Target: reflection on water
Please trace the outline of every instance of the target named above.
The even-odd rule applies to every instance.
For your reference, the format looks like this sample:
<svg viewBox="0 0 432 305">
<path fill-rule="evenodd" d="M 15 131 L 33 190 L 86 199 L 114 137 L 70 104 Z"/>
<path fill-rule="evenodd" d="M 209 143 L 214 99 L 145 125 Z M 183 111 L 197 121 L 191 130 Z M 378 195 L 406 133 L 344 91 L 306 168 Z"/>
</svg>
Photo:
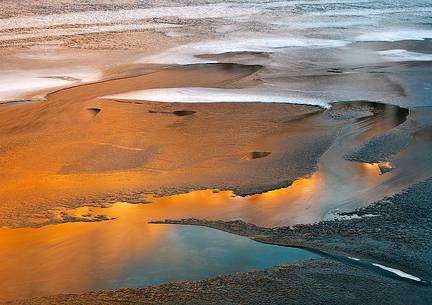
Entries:
<svg viewBox="0 0 432 305">
<path fill-rule="evenodd" d="M 214 219 L 242 219 L 262 226 L 290 225 L 313 222 L 332 217 L 339 211 L 352 209 L 394 193 L 418 180 L 431 175 L 432 154 L 431 129 L 416 134 L 407 149 L 394 160 L 394 165 L 386 162 L 370 164 L 346 161 L 345 157 L 357 145 L 403 122 L 407 114 L 398 107 L 375 105 L 375 115 L 365 117 L 344 128 L 334 143 L 320 160 L 317 171 L 310 177 L 297 180 L 290 187 L 243 198 L 228 191 L 218 192 L 207 190 L 160 198 L 148 198 L 153 203 L 144 205 L 118 203 L 106 208 L 83 207 L 72 211 L 57 211 L 57 219 L 91 220 L 116 218 L 108 221 L 83 223 L 79 222 L 45 226 L 40 228 L 0 229 L 0 299 L 23 297 L 46 294 L 79 292 L 93 289 L 142 286 L 175 280 L 206 278 L 218 274 L 255 269 L 315 256 L 307 251 L 262 244 L 240 237 L 206 228 L 146 224 L 150 220 L 192 217 Z M 341 77 L 330 77 L 326 81 L 319 74 L 315 79 L 308 76 L 325 71 L 340 73 L 351 70 L 351 66 L 361 66 L 386 60 L 365 48 L 358 50 L 353 46 L 339 49 L 348 41 L 371 39 L 388 40 L 421 36 L 430 21 L 430 3 L 424 0 L 408 1 L 371 1 L 356 5 L 348 1 L 320 1 L 267 1 L 254 3 L 250 13 L 251 1 L 230 1 L 230 8 L 223 4 L 213 15 L 228 17 L 251 14 L 236 19 L 236 23 L 219 29 L 222 37 L 230 32 L 251 31 L 250 22 L 275 36 L 233 41 L 222 39 L 210 47 L 210 51 L 232 49 L 241 52 L 257 46 L 266 53 L 259 60 L 257 55 L 243 61 L 263 62 L 270 67 L 262 77 L 274 87 L 280 79 L 282 88 L 300 92 L 306 96 L 335 100 L 364 97 L 389 101 L 400 96 L 408 105 L 429 105 L 431 76 L 429 65 L 402 74 L 409 88 L 406 93 L 385 75 L 381 77 L 358 73 L 346 73 Z M 222 72 L 248 74 L 256 71 L 259 66 L 218 65 Z M 188 13 L 182 17 L 200 18 L 197 9 L 177 7 L 171 14 L 177 16 L 179 10 Z M 185 49 L 186 54 L 176 51 L 172 58 L 190 60 L 192 54 L 203 51 Z M 284 81 L 282 77 L 306 75 L 305 81 Z M 200 25 L 218 29 L 213 19 L 203 19 Z M 335 44 L 329 51 L 316 47 L 318 43 Z M 282 36 L 284 46 L 304 45 L 296 48 L 276 48 Z M 129 88 L 112 86 L 112 94 Z M 30 20 L 15 18 L 13 22 L 20 21 L 32 27 Z M 11 107 L 28 101 L 20 101 L 12 104 L 2 104 L 0 107 Z M 72 88 L 62 92 L 71 95 L 77 94 Z M 135 10 L 123 11 L 133 19 Z M 430 121 L 431 113 L 422 110 L 423 115 Z M 55 15 L 61 25 L 65 16 Z M 47 219 L 34 219 L 38 223 L 44 223 Z M 330 64 L 340 68 L 328 70 Z M 74 18 L 85 18 L 80 12 Z M 400 49 L 397 44 L 388 49 Z M 116 12 L 107 14 L 113 19 Z M 284 36 L 289 32 L 292 37 Z"/>
<path fill-rule="evenodd" d="M 293 225 L 301 223 L 311 223 L 325 219 L 333 218 L 334 214 L 345 209 L 353 209 L 376 200 L 400 190 L 400 185 L 379 192 L 371 191 L 384 184 L 395 176 L 400 174 L 397 169 L 393 171 L 392 165 L 384 162 L 372 164 L 348 161 L 344 158 L 358 145 L 396 126 L 406 119 L 407 111 L 396 106 L 362 102 L 357 104 L 353 103 L 348 107 L 367 106 L 372 113 L 343 127 L 333 144 L 321 157 L 318 166 L 318 170 L 310 177 L 297 180 L 289 187 L 256 195 L 244 197 L 235 196 L 232 192 L 199 191 L 178 195 L 150 199 L 159 208 L 152 211 L 151 215 L 153 220 L 172 218 L 190 217 L 227 220 L 234 219 L 241 219 L 262 226 L 274 226 Z M 100 215 L 93 213 L 93 217 L 81 217 L 79 209 L 68 215 L 79 219 L 90 220 Z M 116 217 L 101 211 L 101 215 L 108 214 L 105 218 Z M 338 107 L 345 107 L 342 102 Z M 82 215 L 89 214 L 83 211 Z"/>
<path fill-rule="evenodd" d="M 223 274 L 269 267 L 273 265 L 309 258 L 313 258 L 318 256 L 305 250 L 263 244 L 238 236 L 211 229 L 187 226 L 161 225 L 150 225 L 146 222 L 153 217 L 160 217 L 166 207 L 155 204 L 137 205 L 118 203 L 103 211 L 118 218 L 117 220 L 94 223 L 70 223 L 46 226 L 41 228 L 0 229 L 0 300 L 61 293 L 69 293 L 100 289 L 110 289 L 122 287 L 140 287 L 172 281 L 201 279 Z M 101 209 L 82 208 L 81 213 L 100 212 Z M 180 206 L 177 210 L 178 215 L 183 213 Z"/>
<path fill-rule="evenodd" d="M 397 191 L 421 176 L 421 166 L 407 157 L 426 158 L 424 152 L 431 149 L 430 142 L 415 138 L 405 152 L 396 159 L 395 169 L 390 171 L 382 169 L 393 169 L 393 164 L 386 162 L 371 164 L 347 161 L 345 157 L 357 143 L 363 142 L 399 124 L 400 120 L 382 118 L 385 112 L 375 113 L 344 127 L 333 144 L 321 157 L 317 171 L 310 177 L 297 180 L 290 187 L 245 197 L 236 196 L 229 191 L 205 190 L 170 196 L 145 198 L 152 203 L 134 205 L 126 203 L 117 203 L 104 208 L 84 207 L 69 211 L 61 210 L 56 212 L 55 218 L 82 222 L 78 222 L 44 226 L 40 228 L 0 229 L 0 298 L 4 299 L 48 294 L 77 292 L 95 289 L 108 289 L 120 287 L 140 287 L 169 281 L 207 278 L 215 275 L 255 269 L 316 256 L 304 250 L 260 244 L 245 238 L 206 228 L 147 224 L 152 220 L 188 218 L 192 217 L 210 219 L 242 219 L 262 226 L 293 225 L 299 223 L 308 223 L 331 218 L 340 211 L 357 207 Z M 84 222 L 96 219 L 112 219 L 100 222 Z M 409 177 L 399 183 L 395 183 L 401 177 Z M 42 223 L 48 219 L 36 219 L 36 223 Z M 410 164 L 409 168 L 403 165 L 406 160 Z"/>
</svg>

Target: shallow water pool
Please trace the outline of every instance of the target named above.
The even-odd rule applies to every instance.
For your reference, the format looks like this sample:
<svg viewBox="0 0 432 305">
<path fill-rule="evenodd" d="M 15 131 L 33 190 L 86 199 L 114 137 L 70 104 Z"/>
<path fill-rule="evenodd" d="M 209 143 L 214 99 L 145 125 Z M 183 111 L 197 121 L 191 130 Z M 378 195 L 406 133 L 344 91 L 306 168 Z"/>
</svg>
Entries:
<svg viewBox="0 0 432 305">
<path fill-rule="evenodd" d="M 134 211 L 137 206 L 123 205 L 125 216 L 116 220 L 94 223 L 70 223 L 46 226 L 41 228 L 5 229 L 0 230 L 0 300 L 21 298 L 62 293 L 77 293 L 89 290 L 140 287 L 175 281 L 204 279 L 222 274 L 266 268 L 274 265 L 318 257 L 316 254 L 301 249 L 264 244 L 239 236 L 204 227 L 150 224 L 135 217 L 127 217 L 127 212 L 136 215 Z"/>
</svg>

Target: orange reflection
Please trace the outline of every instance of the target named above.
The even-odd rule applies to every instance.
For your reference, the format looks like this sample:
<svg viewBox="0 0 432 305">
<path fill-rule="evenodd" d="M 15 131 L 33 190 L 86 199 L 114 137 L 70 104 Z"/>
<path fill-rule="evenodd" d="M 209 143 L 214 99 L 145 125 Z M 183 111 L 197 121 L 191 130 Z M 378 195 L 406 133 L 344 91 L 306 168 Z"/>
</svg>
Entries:
<svg viewBox="0 0 432 305">
<path fill-rule="evenodd" d="M 45 294 L 53 294 L 65 291 L 76 292 L 95 287 L 94 278 L 82 270 L 91 270 L 96 273 L 104 273 L 105 277 L 115 279 L 117 274 L 133 257 L 149 253 L 163 241 L 163 237 L 168 231 L 168 227 L 146 224 L 152 220 L 187 218 L 191 217 L 211 219 L 242 219 L 260 224 L 271 224 L 274 210 L 283 209 L 292 202 L 315 192 L 320 174 L 315 174 L 311 178 L 299 179 L 290 187 L 261 194 L 245 197 L 236 196 L 230 191 L 205 190 L 164 197 L 149 197 L 152 203 L 135 205 L 124 203 L 116 203 L 107 208 L 83 207 L 72 210 L 60 210 L 53 212 L 53 219 L 58 221 L 65 217 L 80 217 L 84 220 L 94 219 L 94 215 L 105 215 L 116 220 L 87 223 L 70 223 L 55 225 L 48 225 L 40 228 L 0 229 L 0 278 L 1 284 L 0 296 L 5 299 Z M 82 246 L 78 249 L 74 247 L 77 243 Z M 40 223 L 45 219 L 35 219 Z M 128 249 L 126 257 L 124 249 Z"/>
<path fill-rule="evenodd" d="M 375 175 L 380 173 L 379 164 L 377 163 L 359 163 L 362 168 L 369 174 Z"/>
<path fill-rule="evenodd" d="M 314 192 L 320 182 L 320 176 L 319 172 L 314 174 L 309 178 L 302 178 L 295 181 L 290 187 L 271 191 L 261 194 L 254 195 L 249 198 L 250 201 L 264 201 L 273 202 L 281 199 L 286 200 L 292 199 L 294 197 L 305 196 Z"/>
<path fill-rule="evenodd" d="M 393 164 L 390 162 L 380 162 L 378 163 L 359 163 L 368 173 L 370 175 L 374 176 L 384 174 L 386 170 L 390 170 L 393 169 Z"/>
<path fill-rule="evenodd" d="M 380 176 L 379 164 L 352 163 L 350 169 L 353 180 L 346 183 L 346 176 L 332 181 L 323 171 L 318 171 L 309 178 L 298 179 L 289 187 L 246 197 L 235 196 L 232 191 L 203 190 L 177 195 L 162 197 L 149 196 L 150 204 L 138 204 L 118 203 L 110 205 L 106 208 L 91 207 L 87 206 L 72 210 L 61 210 L 53 211 L 53 219 L 59 221 L 73 217 L 77 220 L 89 221 L 99 215 L 116 220 L 87 223 L 68 223 L 56 225 L 48 225 L 40 228 L 0 229 L 0 283 L 0 299 L 53 294 L 66 291 L 71 293 L 91 289 L 98 289 L 97 282 L 93 275 L 97 274 L 107 279 L 113 279 L 135 258 L 153 254 L 151 250 L 160 247 L 169 231 L 169 226 L 148 225 L 150 220 L 192 218 L 223 220 L 240 219 L 263 226 L 277 226 L 313 222 L 322 218 L 325 212 L 355 195 L 356 182 L 362 184 L 361 189 L 368 183 L 372 185 Z M 44 221 L 44 219 L 35 219 L 35 223 Z M 87 274 L 82 270 L 91 270 Z M 78 249 L 75 244 L 81 245 Z"/>
<path fill-rule="evenodd" d="M 58 225 L 51 225 L 36 229 L 31 228 L 15 229 L 0 229 L 0 280 L 2 284 L 0 288 L 0 299 L 10 299 L 40 295 L 55 294 L 61 292 L 77 292 L 86 290 L 92 287 L 98 288 L 91 273 L 99 274 L 103 277 L 115 280 L 117 273 L 132 260 L 146 252 L 151 254 L 151 249 L 158 246 L 168 228 L 161 226 L 148 226 L 145 220 L 131 225 L 124 221 L 117 221 L 94 223 L 69 223 Z M 136 213 L 133 205 L 121 210 L 127 220 L 127 215 Z M 119 210 L 117 206 L 109 213 L 115 213 Z M 79 249 L 75 246 L 79 244 Z"/>
</svg>

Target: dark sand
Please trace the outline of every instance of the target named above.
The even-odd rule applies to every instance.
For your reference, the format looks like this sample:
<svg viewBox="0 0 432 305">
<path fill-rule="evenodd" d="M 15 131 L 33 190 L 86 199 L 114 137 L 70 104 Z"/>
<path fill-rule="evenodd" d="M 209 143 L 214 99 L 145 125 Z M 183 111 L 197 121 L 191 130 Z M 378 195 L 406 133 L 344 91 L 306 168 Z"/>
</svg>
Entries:
<svg viewBox="0 0 432 305">
<path fill-rule="evenodd" d="M 139 289 L 125 289 L 90 292 L 79 295 L 64 295 L 45 297 L 7 303 L 9 304 L 196 304 L 366 304 L 413 304 L 430 304 L 432 300 L 432 287 L 428 284 L 418 283 L 400 278 L 390 278 L 361 266 L 351 265 L 327 259 L 321 259 L 283 266 L 279 266 L 265 270 L 218 277 L 203 281 L 174 283 Z M 264 228 L 238 221 L 225 222 L 190 219 L 175 221 L 165 221 L 168 223 L 202 225 L 249 237 L 262 242 L 291 245 L 316 249 L 330 253 L 359 258 L 366 262 L 373 262 L 399 269 L 427 280 L 432 279 L 432 250 L 429 240 L 432 233 L 432 210 L 430 206 L 430 199 L 432 195 L 432 180 L 429 179 L 410 188 L 404 192 L 343 216 L 360 216 L 361 218 L 322 222 L 312 225 L 300 225 L 293 228 Z"/>
<path fill-rule="evenodd" d="M 369 261 L 376 262 L 402 270 L 428 280 L 432 280 L 432 248 L 429 242 L 432 231 L 432 209 L 430 205 L 430 199 L 432 195 L 432 179 L 428 179 L 395 196 L 386 198 L 367 207 L 348 213 L 341 213 L 351 219 L 341 219 L 333 221 L 326 221 L 310 225 L 299 225 L 292 227 L 264 228 L 238 221 L 229 222 L 217 221 L 209 221 L 193 219 L 176 221 L 165 221 L 169 223 L 175 223 L 203 225 L 246 236 L 260 241 L 304 247 L 308 247 L 326 252 L 359 258 Z"/>
<path fill-rule="evenodd" d="M 222 276 L 203 281 L 171 283 L 163 285 L 141 289 L 122 289 L 111 291 L 99 291 L 91 292 L 80 295 L 63 295 L 30 299 L 6 303 L 10 305 L 15 304 L 174 304 L 292 304 L 304 305 L 333 304 L 353 305 L 368 304 L 386 305 L 431 304 L 432 296 L 430 287 L 420 286 L 380 276 L 370 271 L 328 260 L 323 259 L 275 267 L 266 270 Z"/>
</svg>

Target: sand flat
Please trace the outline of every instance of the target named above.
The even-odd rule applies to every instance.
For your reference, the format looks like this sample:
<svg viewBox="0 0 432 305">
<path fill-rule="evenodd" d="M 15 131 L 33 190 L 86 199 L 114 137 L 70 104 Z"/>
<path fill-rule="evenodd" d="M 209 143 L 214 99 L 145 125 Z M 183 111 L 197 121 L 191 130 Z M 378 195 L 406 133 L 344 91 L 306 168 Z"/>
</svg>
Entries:
<svg viewBox="0 0 432 305">
<path fill-rule="evenodd" d="M 101 99 L 102 96 L 141 89 L 190 86 L 198 87 L 233 88 L 244 84 L 244 80 L 257 71 L 260 67 L 228 64 L 209 64 L 165 69 L 140 76 L 111 80 L 63 89 L 48 95 L 45 102 L 0 109 L 1 191 L 1 204 L 0 221 L 2 225 L 14 226 L 26 224 L 28 217 L 58 206 L 74 207 L 131 192 L 179 193 L 194 189 L 211 188 L 233 189 L 242 194 L 269 189 L 308 174 L 314 169 L 315 162 L 300 164 L 305 150 L 316 152 L 312 159 L 316 161 L 337 130 L 337 124 L 324 123 L 320 108 L 300 105 L 247 103 L 195 104 L 140 102 Z M 244 155 L 257 150 L 270 151 L 271 155 L 261 159 L 243 160 Z M 317 137 L 325 137 L 324 146 L 315 144 Z M 302 124 L 302 118 L 310 113 L 312 120 Z M 194 113 L 182 116 L 174 115 L 176 111 Z M 287 144 L 292 149 L 286 150 Z"/>
<path fill-rule="evenodd" d="M 113 0 L 77 1 L 63 0 L 20 1 L 3 0 L 0 10 L 0 100 L 11 103 L 0 105 L 0 277 L 0 300 L 59 293 L 77 293 L 99 289 L 109 290 L 18 301 L 22 304 L 152 303 L 253 304 L 261 303 L 338 304 L 431 304 L 431 211 L 430 207 L 432 166 L 431 116 L 431 4 L 428 0 L 400 1 L 383 0 L 353 4 L 353 0 L 247 1 L 185 1 L 175 0 L 151 1 Z M 133 259 L 139 267 L 161 269 L 150 261 L 139 263 L 134 259 L 143 255 L 160 262 L 168 276 L 181 265 L 189 276 L 201 260 L 207 268 L 209 255 L 198 253 L 208 245 L 212 254 L 234 249 L 226 239 L 217 246 L 207 242 L 216 240 L 214 232 L 208 237 L 202 228 L 194 227 L 195 234 L 186 233 L 197 250 L 163 240 L 163 236 L 179 240 L 179 233 L 190 229 L 166 223 L 204 225 L 271 244 L 307 246 L 334 255 L 356 257 L 335 262 L 323 259 L 254 272 L 221 276 L 225 268 L 217 267 L 215 278 L 197 282 L 169 283 L 156 287 L 108 291 L 115 288 L 144 286 L 157 275 L 131 277 L 138 268 L 120 268 L 116 262 Z M 162 252 L 177 259 L 184 250 L 195 251 L 186 262 L 169 265 Z M 94 287 L 87 281 L 105 269 L 108 281 Z M 239 252 L 260 260 L 272 256 L 245 249 Z M 226 254 L 223 265 L 235 256 Z M 69 283 L 75 273 L 75 286 Z M 120 285 L 121 276 L 129 282 Z"/>
</svg>

